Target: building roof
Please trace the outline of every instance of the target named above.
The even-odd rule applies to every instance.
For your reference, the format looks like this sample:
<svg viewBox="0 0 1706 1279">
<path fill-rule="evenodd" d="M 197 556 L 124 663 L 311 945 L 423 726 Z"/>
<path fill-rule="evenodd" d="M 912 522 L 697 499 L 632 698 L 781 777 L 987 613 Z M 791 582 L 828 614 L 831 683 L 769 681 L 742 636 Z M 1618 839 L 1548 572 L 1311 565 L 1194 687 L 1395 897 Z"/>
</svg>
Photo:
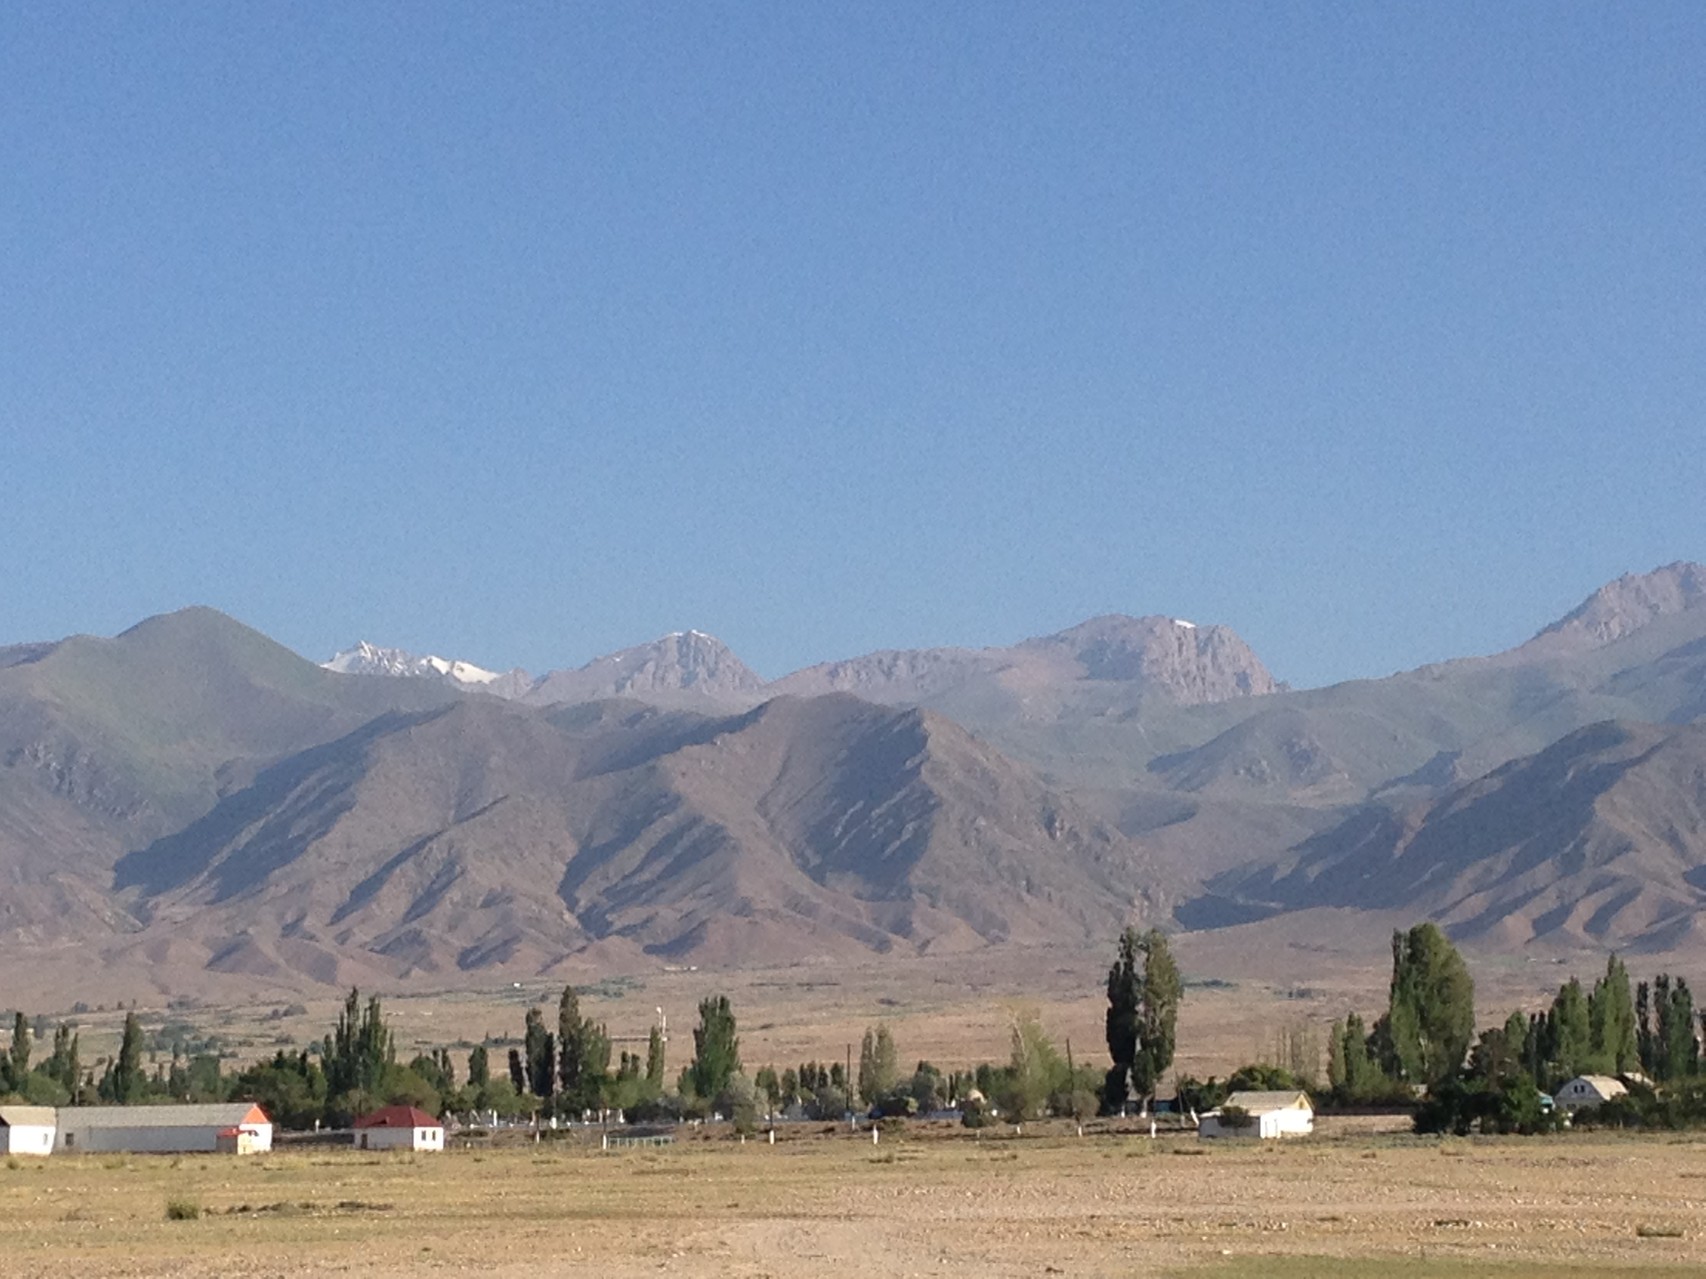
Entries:
<svg viewBox="0 0 1706 1279">
<path fill-rule="evenodd" d="M 51 1107 L 24 1105 L 2 1105 L 0 1109 L 0 1127 L 33 1126 L 56 1127 L 56 1111 Z"/>
<path fill-rule="evenodd" d="M 356 1119 L 354 1125 L 357 1129 L 376 1128 L 416 1128 L 443 1127 L 438 1119 L 415 1107 L 406 1105 L 391 1105 Z"/>
<path fill-rule="evenodd" d="M 62 1124 L 73 1124 L 78 1128 L 153 1128 L 202 1127 L 229 1128 L 235 1126 L 271 1125 L 272 1121 L 257 1104 L 248 1102 L 143 1106 L 95 1106 L 62 1109 L 59 1113 Z"/>
<path fill-rule="evenodd" d="M 1300 1091 L 1252 1091 L 1232 1092 L 1223 1103 L 1223 1107 L 1236 1107 L 1250 1114 L 1259 1114 L 1282 1109 L 1298 1109 L 1312 1112 L 1313 1108 L 1306 1094 Z"/>
<path fill-rule="evenodd" d="M 1626 1087 L 1618 1078 L 1602 1075 L 1581 1075 L 1569 1081 L 1563 1087 L 1568 1087 L 1572 1084 L 1586 1084 L 1590 1086 L 1602 1096 L 1607 1097 L 1622 1095 L 1628 1091 Z"/>
</svg>

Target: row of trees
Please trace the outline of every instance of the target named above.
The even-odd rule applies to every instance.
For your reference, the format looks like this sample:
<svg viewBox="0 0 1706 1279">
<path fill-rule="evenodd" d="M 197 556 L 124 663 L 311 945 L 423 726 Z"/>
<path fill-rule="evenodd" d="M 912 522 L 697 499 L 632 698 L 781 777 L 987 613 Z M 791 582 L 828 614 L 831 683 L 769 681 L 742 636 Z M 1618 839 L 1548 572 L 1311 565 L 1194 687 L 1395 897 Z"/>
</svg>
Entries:
<svg viewBox="0 0 1706 1279">
<path fill-rule="evenodd" d="M 1462 958 L 1437 926 L 1426 922 L 1393 937 L 1393 967 L 1387 1011 L 1369 1027 L 1353 1012 L 1329 1031 L 1328 1078 L 1334 1100 L 1346 1104 L 1422 1099 L 1416 1125 L 1423 1131 L 1543 1132 L 1560 1122 L 1541 1098 L 1572 1078 L 1589 1073 L 1625 1077 L 1637 1099 L 1624 1107 L 1662 1111 L 1672 1121 L 1686 1110 L 1675 1099 L 1700 1093 L 1706 1118 L 1706 1080 L 1702 1080 L 1701 1036 L 1706 1033 L 1706 1016 L 1697 1012 L 1686 981 L 1667 974 L 1633 984 L 1624 962 L 1614 954 L 1590 989 L 1572 975 L 1542 1012 L 1513 1011 L 1502 1023 L 1475 1032 L 1474 985 Z M 1671 1102 L 1659 1105 L 1653 1085 L 1671 1094 Z"/>
<path fill-rule="evenodd" d="M 946 1073 L 925 1060 L 903 1073 L 892 1031 L 880 1022 L 865 1032 L 854 1078 L 840 1063 L 761 1068 L 749 1079 L 742 1067 L 735 1015 L 725 995 L 701 1001 L 692 1059 L 677 1075 L 673 1095 L 666 1087 L 666 1045 L 661 1026 L 652 1027 L 645 1055 L 621 1052 L 613 1068 L 609 1028 L 582 1012 L 573 986 L 563 989 L 553 1029 L 538 1006 L 526 1010 L 519 1044 L 508 1049 L 507 1070 L 495 1073 L 485 1044 L 469 1051 L 461 1078 L 450 1051 L 441 1048 L 401 1063 L 380 1001 L 351 990 L 335 1026 L 321 1041 L 302 1051 L 282 1051 L 233 1075 L 223 1075 L 218 1057 L 206 1052 L 143 1064 L 146 1035 L 134 1011 L 127 1016 L 119 1051 L 98 1073 L 81 1065 L 79 1034 L 69 1025 L 55 1029 L 52 1055 L 32 1068 L 30 1027 L 18 1013 L 8 1054 L 0 1058 L 0 1093 L 50 1105 L 241 1099 L 259 1101 L 284 1127 L 340 1126 L 378 1105 L 401 1103 L 436 1112 L 533 1113 L 569 1117 L 616 1109 L 638 1118 L 722 1113 L 748 1123 L 764 1108 L 774 1113 L 798 1106 L 815 1117 L 839 1118 L 858 1104 L 897 1117 L 957 1104 L 977 1123 L 994 1111 L 1020 1121 L 1052 1113 L 1082 1116 L 1151 1101 L 1172 1061 L 1182 982 L 1162 933 L 1126 930 L 1107 978 L 1107 1068 L 1074 1062 L 1070 1040 L 1059 1050 L 1031 1012 L 1013 1014 L 1009 1060 Z"/>
</svg>

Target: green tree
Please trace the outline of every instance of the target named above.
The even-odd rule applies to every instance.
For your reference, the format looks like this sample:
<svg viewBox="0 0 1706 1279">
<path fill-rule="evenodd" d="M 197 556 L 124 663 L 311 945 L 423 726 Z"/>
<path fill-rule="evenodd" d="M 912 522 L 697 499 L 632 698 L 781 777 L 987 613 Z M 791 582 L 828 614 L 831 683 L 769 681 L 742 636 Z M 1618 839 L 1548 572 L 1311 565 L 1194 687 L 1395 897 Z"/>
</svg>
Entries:
<svg viewBox="0 0 1706 1279">
<path fill-rule="evenodd" d="M 31 1037 L 28 1022 L 23 1012 L 19 1011 L 15 1015 L 9 1054 L 0 1073 L 10 1088 L 22 1091 L 28 1076 L 31 1051 Z"/>
<path fill-rule="evenodd" d="M 651 1028 L 648 1040 L 645 1070 L 645 1079 L 652 1096 L 661 1095 L 664 1087 L 666 1072 L 666 1045 L 661 1027 L 655 1024 Z"/>
<path fill-rule="evenodd" d="M 1625 966 L 1615 954 L 1608 957 L 1605 974 L 1596 983 L 1589 1000 L 1592 1044 L 1594 1055 L 1602 1068 L 1618 1073 L 1625 1073 L 1637 1068 L 1640 1062 L 1636 1029 L 1636 1020 L 1629 975 Z"/>
<path fill-rule="evenodd" d="M 1437 926 L 1428 921 L 1392 935 L 1393 969 L 1385 1030 L 1396 1072 L 1401 1078 L 1432 1085 L 1450 1076 L 1462 1065 L 1474 1032 L 1473 982 L 1460 955 Z"/>
<path fill-rule="evenodd" d="M 467 1070 L 470 1090 L 476 1093 L 487 1086 L 490 1081 L 489 1053 L 484 1044 L 475 1046 L 469 1053 Z"/>
<path fill-rule="evenodd" d="M 1578 980 L 1573 977 L 1559 989 L 1552 1006 L 1553 1048 L 1557 1076 L 1566 1079 L 1595 1070 L 1597 1066 L 1593 1049 L 1593 1039 L 1588 1000 Z"/>
<path fill-rule="evenodd" d="M 867 1029 L 862 1040 L 857 1079 L 858 1092 L 865 1103 L 873 1104 L 890 1094 L 898 1084 L 898 1067 L 897 1054 L 892 1035 L 886 1023 L 879 1023 L 873 1028 Z"/>
<path fill-rule="evenodd" d="M 693 1091 L 700 1098 L 710 1102 L 719 1096 L 730 1078 L 740 1070 L 736 1022 L 727 997 L 720 995 L 703 999 L 699 1006 L 699 1025 L 694 1029 L 695 1056 L 689 1070 Z"/>
<path fill-rule="evenodd" d="M 126 1013 L 119 1054 L 112 1070 L 112 1099 L 119 1104 L 130 1104 L 140 1100 L 146 1091 L 147 1083 L 142 1067 L 143 1035 L 141 1026 L 135 1012 Z"/>
<path fill-rule="evenodd" d="M 65 1089 L 75 1105 L 81 1083 L 80 1036 L 68 1025 L 62 1022 L 54 1030 L 52 1052 L 49 1058 L 37 1069 Z"/>
<path fill-rule="evenodd" d="M 377 1095 L 385 1069 L 395 1061 L 394 1038 L 384 1019 L 380 999 L 372 996 L 363 1007 L 358 989 L 351 989 L 334 1032 L 326 1039 L 322 1054 L 326 1079 L 328 1103 L 341 1107 L 338 1113 L 359 1112 L 369 1107 Z"/>
<path fill-rule="evenodd" d="M 1327 1074 L 1329 1086 L 1333 1094 L 1341 1100 L 1349 1098 L 1347 1058 L 1344 1043 L 1344 1022 L 1336 1021 L 1331 1024 L 1329 1033 Z"/>
<path fill-rule="evenodd" d="M 1112 1064 L 1103 1084 L 1103 1108 L 1111 1112 L 1120 1109 L 1133 1093 L 1147 1106 L 1174 1057 L 1177 1012 L 1182 996 L 1182 982 L 1164 934 L 1155 928 L 1142 933 L 1130 927 L 1121 935 L 1116 960 L 1108 973 L 1107 990 L 1106 1038 Z"/>
<path fill-rule="evenodd" d="M 1692 996 L 1685 979 L 1660 974 L 1654 983 L 1655 1007 L 1658 1022 L 1655 1047 L 1657 1055 L 1655 1077 L 1660 1082 L 1681 1080 L 1697 1072 L 1699 1059 L 1698 1042 L 1695 1037 L 1695 1020 Z"/>
<path fill-rule="evenodd" d="M 230 1099 L 257 1102 L 275 1122 L 288 1129 L 308 1129 L 325 1116 L 327 1101 L 327 1079 L 319 1064 L 306 1051 L 296 1054 L 279 1051 L 271 1061 L 250 1067 L 232 1079 L 227 1087 Z"/>
<path fill-rule="evenodd" d="M 1015 1014 L 1011 1032 L 1011 1053 L 1003 1081 L 995 1090 L 995 1100 L 1004 1117 L 1016 1121 L 1039 1118 L 1046 1114 L 1050 1097 L 1057 1092 L 1069 1090 L 1066 1063 L 1047 1035 L 1034 1012 L 1028 1010 Z"/>
<path fill-rule="evenodd" d="M 528 1009 L 524 1019 L 524 1062 L 526 1071 L 525 1088 L 541 1100 L 549 1100 L 555 1095 L 555 1084 L 558 1072 L 554 1037 L 546 1030 L 541 1010 L 537 1006 Z"/>
<path fill-rule="evenodd" d="M 611 1045 L 606 1028 L 581 1015 L 576 994 L 572 986 L 565 986 L 559 1003 L 557 1040 L 560 1056 L 560 1076 L 564 1105 L 575 1113 L 601 1106 L 607 1083 Z"/>
</svg>

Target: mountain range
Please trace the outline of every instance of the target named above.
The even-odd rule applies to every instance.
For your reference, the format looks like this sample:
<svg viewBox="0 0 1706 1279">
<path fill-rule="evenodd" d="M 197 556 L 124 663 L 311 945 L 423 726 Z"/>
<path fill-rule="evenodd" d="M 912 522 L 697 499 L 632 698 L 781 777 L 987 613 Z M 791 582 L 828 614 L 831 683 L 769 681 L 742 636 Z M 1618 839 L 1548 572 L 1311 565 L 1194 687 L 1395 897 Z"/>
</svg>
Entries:
<svg viewBox="0 0 1706 1279">
<path fill-rule="evenodd" d="M 887 705 L 916 705 L 943 698 L 965 701 L 1002 695 L 1043 700 L 1051 707 L 1072 687 L 1118 686 L 1131 698 L 1145 694 L 1185 706 L 1272 693 L 1280 687 L 1247 644 L 1229 629 L 1161 617 L 1103 616 L 1061 632 L 1006 647 L 893 650 L 812 666 L 770 682 L 759 677 L 717 638 L 698 631 L 677 632 L 650 643 L 603 656 L 575 669 L 554 670 L 534 679 L 518 669 L 502 675 L 469 662 L 360 643 L 322 664 L 332 672 L 427 678 L 467 691 L 484 691 L 536 706 L 631 696 L 657 704 L 742 709 L 779 695 L 813 696 L 841 692 Z"/>
<path fill-rule="evenodd" d="M 1608 584 L 1514 650 L 1321 689 L 1287 690 L 1231 629 L 1163 617 L 1105 617 L 1009 647 L 888 651 L 811 667 L 767 682 L 713 637 L 690 630 L 542 677 L 363 644 L 319 667 L 224 615 L 201 607 L 147 620 L 114 639 L 83 637 L 0 649 L 0 951 L 62 948 L 159 973 L 162 988 L 194 972 L 334 983 L 364 974 L 490 975 L 663 961 L 736 964 L 872 952 L 922 953 L 1045 942 L 1100 944 L 1127 921 L 1207 929 L 1317 907 L 1424 914 L 1489 944 L 1664 948 L 1705 942 L 1694 925 L 1706 887 L 1706 569 L 1685 562 Z"/>
</svg>

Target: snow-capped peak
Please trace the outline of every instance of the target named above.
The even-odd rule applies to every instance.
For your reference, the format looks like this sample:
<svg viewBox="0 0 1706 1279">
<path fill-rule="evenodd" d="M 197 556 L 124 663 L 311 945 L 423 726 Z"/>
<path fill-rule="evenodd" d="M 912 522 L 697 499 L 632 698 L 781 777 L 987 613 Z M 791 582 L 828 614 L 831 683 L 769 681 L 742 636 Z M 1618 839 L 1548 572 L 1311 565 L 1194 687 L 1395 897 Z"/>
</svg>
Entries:
<svg viewBox="0 0 1706 1279">
<path fill-rule="evenodd" d="M 460 660 L 442 658 L 435 655 L 418 656 L 401 649 L 382 647 L 363 641 L 352 648 L 341 651 L 322 665 L 325 669 L 344 674 L 369 674 L 399 677 L 435 677 L 466 685 L 485 685 L 500 678 L 499 674 Z"/>
<path fill-rule="evenodd" d="M 1174 625 L 1181 628 L 1193 630 L 1197 628 L 1195 623 L 1181 619 L 1172 619 Z"/>
</svg>

